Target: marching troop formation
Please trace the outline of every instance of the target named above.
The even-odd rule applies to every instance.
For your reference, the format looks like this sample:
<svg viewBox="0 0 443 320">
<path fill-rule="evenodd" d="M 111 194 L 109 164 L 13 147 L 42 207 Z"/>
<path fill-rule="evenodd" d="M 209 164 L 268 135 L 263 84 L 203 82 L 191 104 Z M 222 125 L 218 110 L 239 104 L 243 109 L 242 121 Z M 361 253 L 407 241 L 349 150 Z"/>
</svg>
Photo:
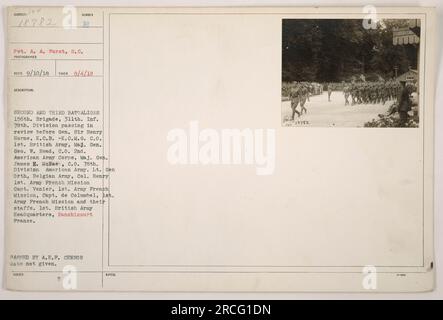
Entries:
<svg viewBox="0 0 443 320">
<path fill-rule="evenodd" d="M 323 87 L 320 83 L 302 82 L 293 82 L 291 83 L 283 83 L 282 88 L 282 93 L 283 97 L 287 97 L 291 102 L 292 116 L 293 121 L 296 113 L 299 117 L 308 110 L 304 107 L 306 102 L 309 101 L 309 97 L 313 95 L 323 94 Z M 299 104 L 301 109 L 300 112 L 296 109 Z"/>
<path fill-rule="evenodd" d="M 392 100 L 397 99 L 401 91 L 402 87 L 399 81 L 391 80 L 386 81 L 364 82 L 343 83 L 343 91 L 345 98 L 345 105 L 349 105 L 351 97 L 351 105 L 360 104 L 366 104 L 370 103 L 372 104 L 381 103 L 385 104 L 387 100 Z"/>
<path fill-rule="evenodd" d="M 371 82 L 367 81 L 361 82 L 344 82 L 336 84 L 329 83 L 325 85 L 328 95 L 328 101 L 331 101 L 332 92 L 336 90 L 342 90 L 343 92 L 345 105 L 372 104 L 385 104 L 388 100 L 393 100 L 397 101 L 402 91 L 402 86 L 400 82 L 395 80 L 375 81 Z M 295 113 L 299 117 L 304 113 L 308 113 L 305 105 L 309 100 L 309 96 L 323 94 L 323 85 L 318 83 L 304 82 L 293 82 L 291 83 L 283 83 L 282 88 L 282 95 L 291 101 L 292 116 L 291 119 L 294 120 Z M 299 110 L 296 109 L 300 106 Z"/>
</svg>

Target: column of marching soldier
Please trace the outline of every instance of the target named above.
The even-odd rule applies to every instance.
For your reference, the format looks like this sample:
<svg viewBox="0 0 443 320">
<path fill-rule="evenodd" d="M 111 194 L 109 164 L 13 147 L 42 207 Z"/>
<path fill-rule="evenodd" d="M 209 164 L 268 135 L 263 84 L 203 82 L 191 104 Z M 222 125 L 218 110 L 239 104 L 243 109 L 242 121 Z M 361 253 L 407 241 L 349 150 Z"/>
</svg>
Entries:
<svg viewBox="0 0 443 320">
<path fill-rule="evenodd" d="M 331 98 L 332 91 L 338 89 L 343 91 L 345 105 L 370 104 L 384 104 L 390 100 L 397 100 L 402 90 L 402 86 L 400 82 L 395 80 L 387 80 L 389 81 L 361 82 L 353 82 L 349 83 L 343 82 L 340 84 L 328 84 L 326 85 L 328 93 L 328 102 Z M 302 82 L 294 82 L 290 83 L 283 83 L 282 90 L 283 96 L 288 97 L 291 102 L 292 116 L 292 121 L 296 113 L 299 116 L 307 112 L 305 104 L 309 99 L 310 96 L 323 93 L 323 87 L 320 83 Z M 299 104 L 300 106 L 300 112 L 296 109 Z"/>
<path fill-rule="evenodd" d="M 351 105 L 360 104 L 378 104 L 380 103 L 385 104 L 387 100 L 392 100 L 397 99 L 402 89 L 402 87 L 399 81 L 391 80 L 386 81 L 366 82 L 343 83 L 343 91 L 345 98 L 345 105 L 349 105 L 349 99 L 351 96 Z"/>
</svg>

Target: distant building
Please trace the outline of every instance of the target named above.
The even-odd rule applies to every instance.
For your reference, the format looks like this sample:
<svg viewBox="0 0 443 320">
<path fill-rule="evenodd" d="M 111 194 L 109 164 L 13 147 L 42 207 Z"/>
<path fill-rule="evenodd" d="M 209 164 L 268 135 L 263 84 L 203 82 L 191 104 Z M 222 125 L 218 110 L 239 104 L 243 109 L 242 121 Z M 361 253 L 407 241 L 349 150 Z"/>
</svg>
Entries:
<svg viewBox="0 0 443 320">
<path fill-rule="evenodd" d="M 397 77 L 397 81 L 404 82 L 417 82 L 418 80 L 418 71 L 416 70 L 410 69 L 410 70 L 403 74 Z"/>
<path fill-rule="evenodd" d="M 418 82 L 418 76 L 420 72 L 420 45 L 421 19 L 409 19 L 407 27 L 395 28 L 393 34 L 393 45 L 411 45 L 415 46 L 416 50 L 417 62 L 417 70 L 410 69 L 409 71 L 396 78 L 400 81 L 413 82 Z M 419 90 L 419 85 L 417 88 L 417 93 Z"/>
<path fill-rule="evenodd" d="M 409 24 L 407 27 L 397 28 L 394 29 L 393 38 L 393 43 L 394 45 L 398 45 L 419 44 L 420 40 L 419 35 L 420 37 L 420 19 L 411 19 L 408 24 Z"/>
</svg>

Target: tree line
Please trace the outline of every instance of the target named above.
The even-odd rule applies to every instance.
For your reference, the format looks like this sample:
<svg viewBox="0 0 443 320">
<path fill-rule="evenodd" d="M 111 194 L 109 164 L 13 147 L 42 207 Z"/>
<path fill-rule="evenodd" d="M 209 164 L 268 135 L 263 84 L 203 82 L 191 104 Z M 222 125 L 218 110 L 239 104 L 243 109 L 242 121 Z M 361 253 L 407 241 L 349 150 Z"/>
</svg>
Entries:
<svg viewBox="0 0 443 320">
<path fill-rule="evenodd" d="M 348 81 L 363 74 L 370 80 L 376 80 L 381 77 L 387 79 L 395 76 L 395 66 L 399 76 L 410 68 L 417 69 L 417 49 L 415 45 L 393 45 L 393 28 L 407 26 L 408 21 L 400 19 L 378 21 L 376 29 L 364 29 L 361 19 L 284 19 L 282 31 L 282 80 L 286 82 L 299 81 L 324 82 L 335 82 Z"/>
</svg>

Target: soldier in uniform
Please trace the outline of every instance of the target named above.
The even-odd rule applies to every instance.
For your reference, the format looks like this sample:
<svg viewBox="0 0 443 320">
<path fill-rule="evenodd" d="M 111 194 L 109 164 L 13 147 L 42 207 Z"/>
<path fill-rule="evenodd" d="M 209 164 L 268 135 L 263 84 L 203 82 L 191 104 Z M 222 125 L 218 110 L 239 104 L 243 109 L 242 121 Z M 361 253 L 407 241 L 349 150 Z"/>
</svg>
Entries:
<svg viewBox="0 0 443 320">
<path fill-rule="evenodd" d="M 374 95 L 375 99 L 374 99 L 377 104 L 381 102 L 382 98 L 382 90 L 381 83 L 379 80 L 376 84 L 375 82 L 375 91 Z"/>
<path fill-rule="evenodd" d="M 285 97 L 289 97 L 290 87 L 290 85 L 288 83 L 284 82 L 282 84 L 282 98 Z"/>
<path fill-rule="evenodd" d="M 345 99 L 345 105 L 349 105 L 349 100 L 350 92 L 351 90 L 349 85 L 343 81 L 343 91 Z"/>
<path fill-rule="evenodd" d="M 384 106 L 385 104 L 388 99 L 388 86 L 387 81 L 385 81 L 381 83 L 381 102 L 382 102 Z"/>
<path fill-rule="evenodd" d="M 300 114 L 303 114 L 303 110 L 306 114 L 307 113 L 307 109 L 304 106 L 308 98 L 309 93 L 308 88 L 306 84 L 302 84 L 299 89 L 300 103 L 301 109 Z"/>
<path fill-rule="evenodd" d="M 412 108 L 412 102 L 410 98 L 410 92 L 411 94 L 410 86 L 406 85 L 406 83 L 402 81 L 401 87 L 402 85 L 402 90 L 400 95 L 399 96 L 398 111 L 400 118 L 400 126 L 403 127 L 405 126 L 409 118 L 409 114 L 408 113 Z"/>
<path fill-rule="evenodd" d="M 388 80 L 387 86 L 387 90 L 388 100 L 393 100 L 395 95 L 394 94 L 394 82 L 391 78 L 390 80 Z"/>
<path fill-rule="evenodd" d="M 397 81 L 398 85 L 397 83 L 397 97 L 400 98 L 400 96 L 404 88 L 402 83 L 399 81 Z M 406 85 L 406 84 L 407 83 L 403 84 Z"/>
<path fill-rule="evenodd" d="M 354 105 L 358 102 L 357 97 L 357 83 L 353 82 L 352 82 L 351 86 L 351 90 L 350 93 L 351 91 L 352 101 L 352 105 Z"/>
<path fill-rule="evenodd" d="M 328 96 L 328 102 L 332 101 L 331 100 L 332 88 L 332 84 L 330 83 L 329 82 L 327 86 Z"/>
<path fill-rule="evenodd" d="M 363 102 L 363 84 L 359 83 L 357 87 L 357 103 L 360 104 Z"/>
<path fill-rule="evenodd" d="M 372 104 L 376 103 L 377 97 L 377 91 L 376 84 L 374 83 L 369 83 L 368 86 L 368 102 Z"/>
<path fill-rule="evenodd" d="M 296 109 L 300 101 L 299 94 L 299 88 L 298 84 L 294 82 L 290 88 L 289 92 L 289 96 L 291 103 L 292 115 L 291 120 L 294 120 L 294 117 L 297 112 L 298 117 L 300 117 L 300 114 Z"/>
<path fill-rule="evenodd" d="M 363 85 L 363 101 L 366 105 L 367 104 L 370 102 L 369 92 L 370 94 L 370 86 L 369 84 L 365 82 Z"/>
<path fill-rule="evenodd" d="M 310 96 L 313 92 L 313 86 L 312 84 L 307 82 L 306 84 L 307 92 L 307 100 L 309 103 L 310 99 Z"/>
</svg>

